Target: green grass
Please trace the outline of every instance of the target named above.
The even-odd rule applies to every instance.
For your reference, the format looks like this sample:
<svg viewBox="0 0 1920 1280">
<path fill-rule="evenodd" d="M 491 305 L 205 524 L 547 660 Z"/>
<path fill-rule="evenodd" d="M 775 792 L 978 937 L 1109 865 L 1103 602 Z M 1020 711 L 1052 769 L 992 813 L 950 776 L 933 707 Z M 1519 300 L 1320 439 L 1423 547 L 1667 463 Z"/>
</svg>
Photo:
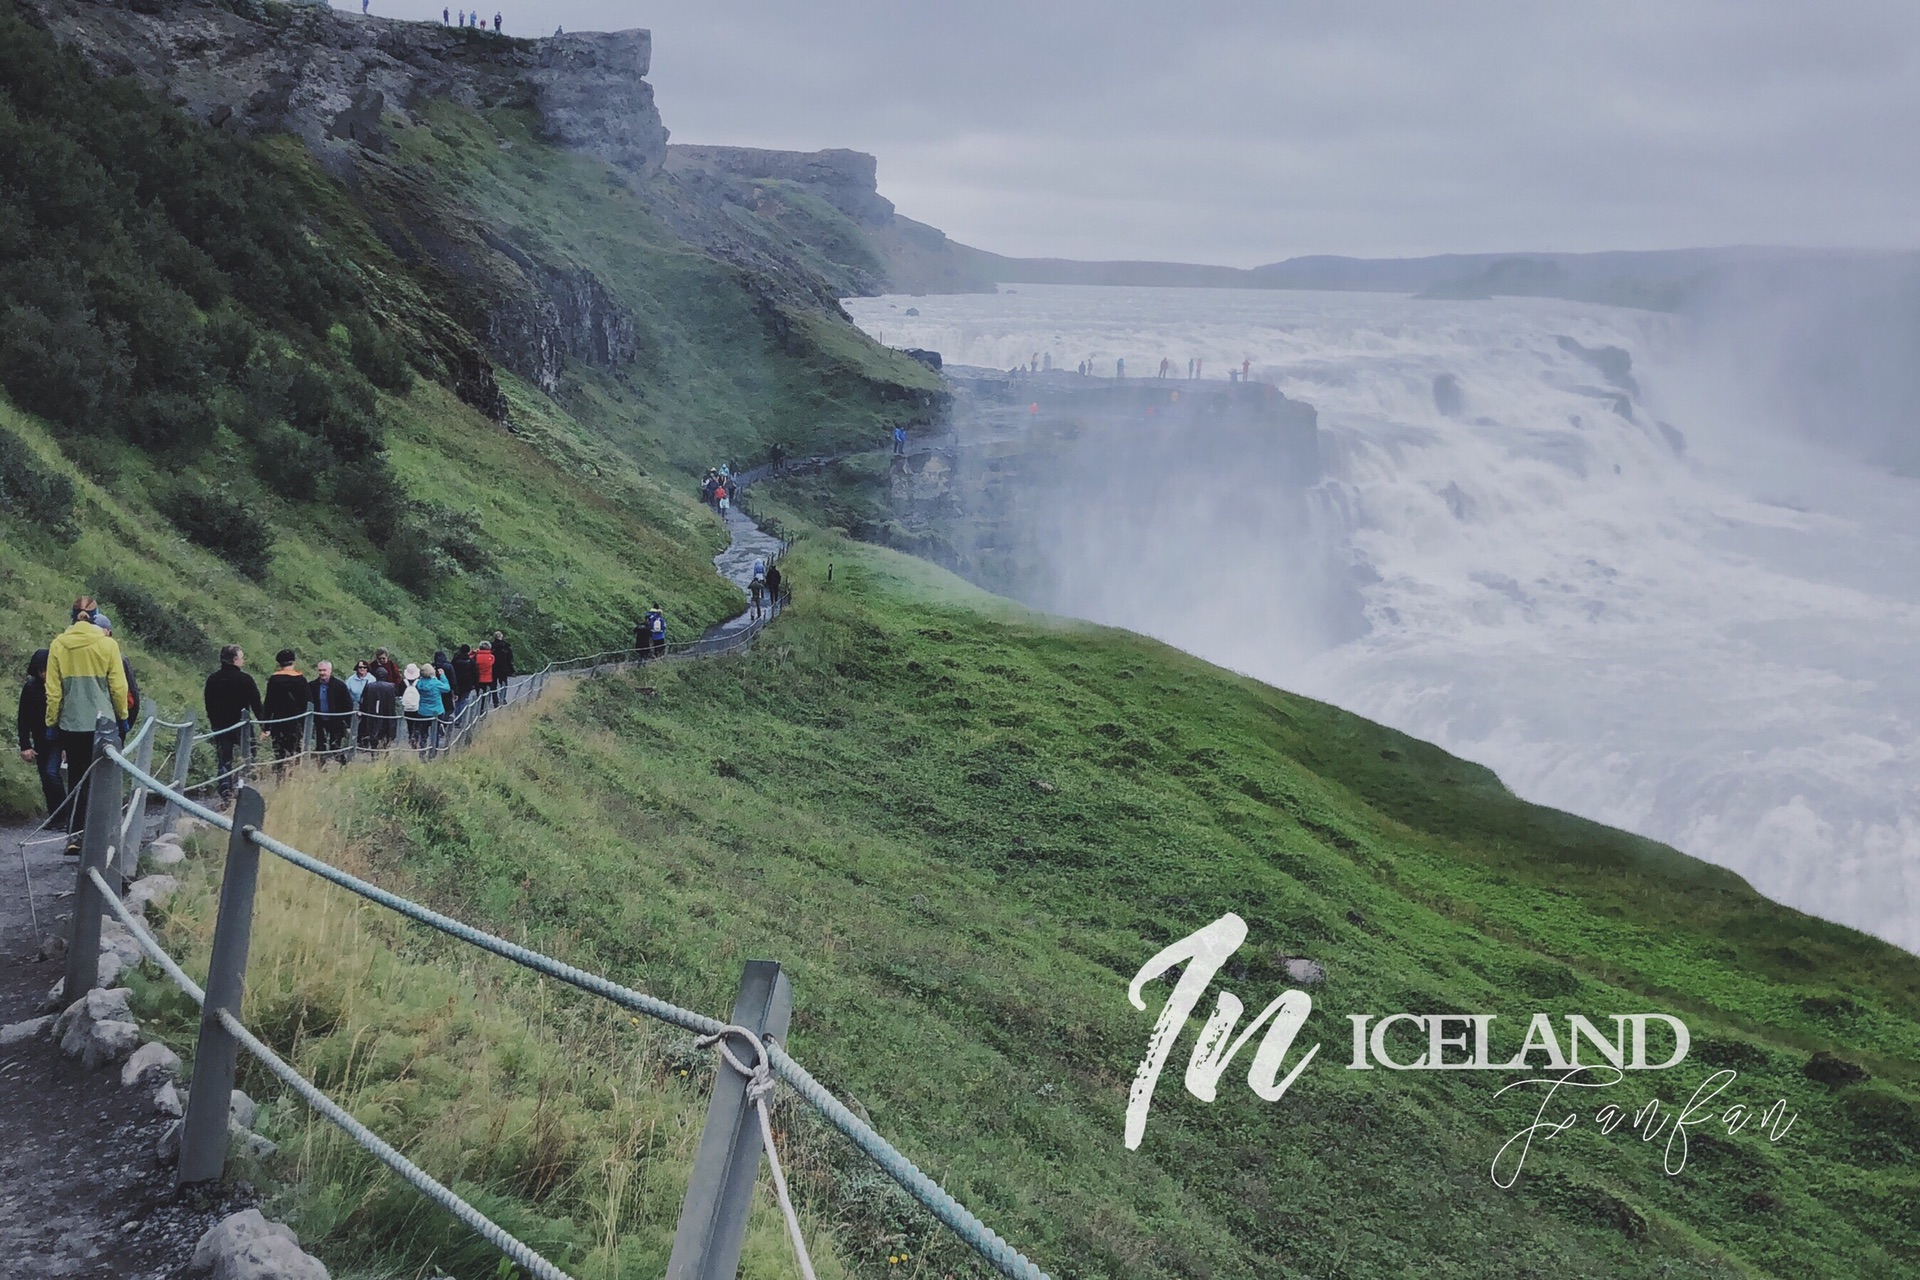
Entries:
<svg viewBox="0 0 1920 1280">
<path fill-rule="evenodd" d="M 680 1003 L 721 1012 L 744 958 L 779 958 L 796 987 L 793 1052 L 954 1193 L 1060 1277 L 1911 1274 L 1920 1252 L 1913 1216 L 1920 961 L 1894 948 L 1763 901 L 1736 878 L 1652 843 L 1516 800 L 1485 770 L 1332 708 L 1239 678 L 1137 636 L 1039 619 L 893 553 L 819 536 L 790 562 L 798 602 L 751 655 L 592 683 L 497 730 L 487 749 L 444 768 L 365 771 L 326 785 L 330 816 L 301 834 L 453 909 Z M 591 1089 L 560 1101 L 551 1080 L 605 1072 L 616 1019 L 584 1012 L 444 949 L 371 934 L 343 951 L 352 964 L 393 964 L 357 950 L 384 946 L 480 992 L 514 1044 L 529 1025 L 554 1038 L 527 1076 L 449 1069 L 444 1059 L 499 1055 L 474 1027 L 456 1049 L 420 1049 L 410 1025 L 442 997 L 348 982 L 359 1012 L 333 1029 L 326 978 L 272 957 L 268 1021 L 298 1036 L 304 1061 L 377 1060 L 356 1086 L 390 1125 L 575 1246 L 580 1275 L 652 1275 L 678 1198 L 659 1145 L 638 1148 L 629 1231 L 593 1233 L 610 1166 L 594 1162 L 634 1121 Z M 1762 1108 L 1781 1096 L 1800 1118 L 1786 1138 L 1697 1136 L 1684 1174 L 1662 1174 L 1659 1145 L 1581 1127 L 1537 1149 L 1514 1192 L 1493 1187 L 1487 1165 L 1536 1103 L 1492 1098 L 1504 1076 L 1347 1071 L 1347 1013 L 1675 1012 L 1695 1036 L 1688 1063 L 1620 1085 L 1622 1104 L 1680 1104 L 1720 1064 L 1739 1069 L 1738 1098 Z M 1280 957 L 1310 955 L 1328 968 L 1302 1043 L 1323 1042 L 1321 1056 L 1280 1103 L 1259 1102 L 1231 1072 L 1211 1105 L 1179 1088 L 1192 1027 L 1176 1047 L 1138 1152 L 1121 1147 L 1121 1114 L 1151 1019 L 1127 1005 L 1126 982 L 1151 953 L 1229 910 L 1246 918 L 1251 935 L 1221 981 L 1256 1008 L 1288 986 Z M 918 1277 L 964 1273 L 964 1254 L 797 1118 L 789 1132 L 816 1235 L 853 1274 L 902 1274 L 886 1257 L 906 1246 Z M 449 1247 L 401 1194 L 330 1148 L 292 1157 L 293 1193 L 337 1249 L 372 1240 L 412 1266 Z M 543 1156 L 461 1164 L 435 1125 L 547 1106 L 569 1139 Z M 687 1109 L 685 1042 L 641 1038 L 619 1107 Z M 1835 1090 L 1801 1073 L 1818 1050 L 1866 1067 L 1873 1080 Z M 321 1158 L 355 1203 L 300 1173 Z M 204 922 L 208 880 L 180 910 Z"/>
</svg>

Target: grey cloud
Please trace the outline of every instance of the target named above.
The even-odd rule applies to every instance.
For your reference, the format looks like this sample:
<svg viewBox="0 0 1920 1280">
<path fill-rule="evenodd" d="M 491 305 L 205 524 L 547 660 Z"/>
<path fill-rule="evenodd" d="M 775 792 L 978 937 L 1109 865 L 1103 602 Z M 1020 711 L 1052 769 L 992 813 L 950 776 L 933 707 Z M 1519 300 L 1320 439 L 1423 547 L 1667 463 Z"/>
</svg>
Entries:
<svg viewBox="0 0 1920 1280">
<path fill-rule="evenodd" d="M 1795 0 L 1627 0 L 1575 6 L 1469 0 L 1448 3 L 1045 4 L 968 0 L 932 5 L 868 2 L 799 6 L 762 0 L 664 0 L 640 10 L 599 0 L 566 0 L 540 11 L 542 28 L 650 26 L 655 34 L 654 78 L 665 119 L 679 140 L 806 148 L 847 145 L 878 154 L 883 188 L 905 212 L 997 252 L 1202 259 L 1248 265 L 1302 252 L 1400 253 L 1527 248 L 1590 249 L 1740 242 L 1909 247 L 1920 196 L 1920 155 L 1908 143 L 1920 110 L 1920 5 L 1869 0 L 1814 6 Z"/>
</svg>

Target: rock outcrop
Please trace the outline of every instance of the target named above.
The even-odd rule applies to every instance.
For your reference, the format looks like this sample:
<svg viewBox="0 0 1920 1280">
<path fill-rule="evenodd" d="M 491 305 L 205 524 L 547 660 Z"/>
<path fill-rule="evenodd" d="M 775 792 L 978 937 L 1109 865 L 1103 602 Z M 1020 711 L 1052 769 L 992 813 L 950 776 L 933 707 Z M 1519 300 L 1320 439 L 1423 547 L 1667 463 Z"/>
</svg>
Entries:
<svg viewBox="0 0 1920 1280">
<path fill-rule="evenodd" d="M 474 109 L 531 108 L 546 141 L 600 158 L 641 180 L 656 173 L 665 159 L 667 136 L 645 77 L 650 67 L 651 34 L 644 30 L 575 34 L 528 40 L 468 28 L 362 18 L 316 4 L 248 13 L 248 4 L 220 5 L 208 0 L 141 0 L 136 4 L 88 0 L 24 0 L 24 9 L 64 43 L 76 47 L 101 75 L 134 75 L 151 90 L 215 127 L 253 134 L 284 132 L 299 135 L 316 154 L 342 167 L 356 148 L 384 149 L 389 116 L 411 123 L 426 101 L 443 97 Z"/>
<path fill-rule="evenodd" d="M 799 152 L 740 147 L 674 144 L 667 149 L 666 169 L 696 189 L 703 184 L 766 181 L 789 182 L 813 192 L 857 222 L 870 227 L 886 226 L 894 217 L 895 206 L 877 192 L 877 160 L 873 155 L 847 149 Z"/>
</svg>

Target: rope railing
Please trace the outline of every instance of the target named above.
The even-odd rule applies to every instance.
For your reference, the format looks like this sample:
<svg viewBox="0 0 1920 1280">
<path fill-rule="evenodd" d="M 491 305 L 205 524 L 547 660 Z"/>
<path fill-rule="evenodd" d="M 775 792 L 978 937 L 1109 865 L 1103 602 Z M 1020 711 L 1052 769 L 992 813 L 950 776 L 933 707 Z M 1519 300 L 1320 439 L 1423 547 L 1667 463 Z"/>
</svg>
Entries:
<svg viewBox="0 0 1920 1280">
<path fill-rule="evenodd" d="M 169 955 L 101 873 L 126 845 L 134 811 L 114 827 L 112 844 L 97 839 L 82 857 L 84 895 L 99 899 L 90 909 L 113 914 L 169 979 L 202 1007 L 202 1056 L 212 1063 L 220 1055 L 204 1053 L 211 1033 L 250 1053 L 289 1089 L 413 1186 L 538 1280 L 569 1280 L 563 1272 L 372 1133 L 249 1031 L 236 1016 L 252 910 L 253 854 L 238 862 L 239 851 L 257 849 L 421 925 L 620 1007 L 724 1045 L 732 1024 L 671 1003 L 464 923 L 315 858 L 258 829 L 265 810 L 257 792 L 240 793 L 254 817 L 239 821 L 192 798 L 217 778 L 178 787 L 161 778 L 141 755 L 157 724 L 178 731 L 186 750 L 242 725 L 195 736 L 188 724 L 147 719 L 140 735 L 116 746 L 109 731 L 100 735 L 95 759 L 112 763 L 113 796 L 94 799 L 117 816 L 122 777 L 134 783 L 136 803 L 151 796 L 230 835 L 229 855 L 207 986 L 224 994 L 211 998 Z M 764 1053 L 756 1070 L 747 1070 L 729 1053 L 730 1064 L 752 1078 L 745 1097 L 758 1114 L 766 1154 L 779 1170 L 764 1109 L 772 1077 L 783 1081 L 969 1248 L 1010 1280 L 1047 1280 L 1046 1275 L 912 1163 L 868 1123 L 858 1118 L 769 1035 L 754 1037 Z M 555 675 L 617 671 L 656 661 L 712 656 L 743 651 L 779 611 L 783 598 L 745 625 L 666 648 L 611 650 L 550 663 L 521 681 L 499 708 L 462 704 L 446 737 L 427 750 L 429 759 L 470 743 L 489 711 L 537 698 Z M 780 1203 L 804 1271 L 810 1267 L 782 1175 L 779 1179 Z M 186 1171 L 197 1106 L 209 1113 L 213 1103 L 190 1100 L 182 1138 L 182 1178 Z M 226 1083 L 219 1085 L 219 1143 L 224 1144 L 225 1091 L 231 1087 L 232 1051 L 227 1052 Z M 73 947 L 80 945 L 88 902 L 76 900 Z M 323 755 L 328 749 L 308 746 L 279 763 Z M 214 1175 L 224 1160 L 222 1145 Z"/>
</svg>

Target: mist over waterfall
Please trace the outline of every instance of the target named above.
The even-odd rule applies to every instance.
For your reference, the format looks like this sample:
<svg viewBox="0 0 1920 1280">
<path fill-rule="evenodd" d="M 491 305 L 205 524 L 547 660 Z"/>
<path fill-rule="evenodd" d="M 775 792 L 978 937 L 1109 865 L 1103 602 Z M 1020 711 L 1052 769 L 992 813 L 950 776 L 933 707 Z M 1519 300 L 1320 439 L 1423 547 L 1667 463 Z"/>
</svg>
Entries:
<svg viewBox="0 0 1920 1280">
<path fill-rule="evenodd" d="M 1115 425 L 1084 430 L 1017 534 L 1040 565 L 1032 604 L 1140 631 L 1259 678 L 1348 707 L 1492 767 L 1519 795 L 1637 831 L 1737 871 L 1770 897 L 1920 950 L 1920 662 L 1920 482 L 1898 472 L 1915 452 L 1894 404 L 1849 376 L 1845 353 L 1890 349 L 1871 308 L 1856 343 L 1777 298 L 1691 318 L 1552 300 L 1424 301 L 1380 294 L 1020 286 L 1017 293 L 849 300 L 855 320 L 893 346 L 938 349 L 949 363 L 1006 369 L 1040 352 L 1057 368 L 1152 374 L 1167 357 L 1178 379 L 1195 358 L 1208 382 L 1241 368 L 1318 411 L 1319 475 L 1304 485 L 1266 465 L 1252 425 L 1242 447 L 1192 449 Z"/>
</svg>

